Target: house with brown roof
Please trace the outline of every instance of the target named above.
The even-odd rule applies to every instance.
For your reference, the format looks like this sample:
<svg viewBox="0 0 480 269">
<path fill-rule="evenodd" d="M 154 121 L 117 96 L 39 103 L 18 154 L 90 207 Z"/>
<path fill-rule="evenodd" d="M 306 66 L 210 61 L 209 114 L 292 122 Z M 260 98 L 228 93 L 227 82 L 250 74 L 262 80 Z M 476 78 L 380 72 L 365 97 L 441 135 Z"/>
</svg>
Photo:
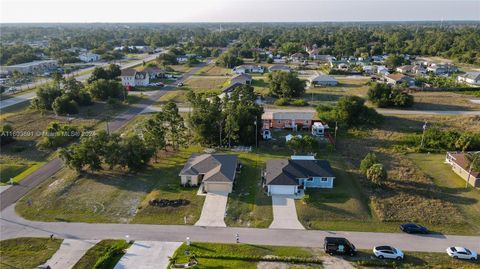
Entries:
<svg viewBox="0 0 480 269">
<path fill-rule="evenodd" d="M 263 113 L 262 118 L 263 124 L 263 128 L 270 129 L 270 128 L 281 129 L 290 129 L 297 130 L 306 129 L 310 129 L 313 123 L 315 113 L 308 111 L 297 111 L 293 110 L 291 111 L 268 111 Z"/>
<path fill-rule="evenodd" d="M 445 160 L 451 167 L 453 171 L 471 185 L 475 187 L 480 187 L 480 171 L 476 171 L 470 170 L 470 164 L 467 157 L 467 154 L 471 154 L 474 152 L 447 152 Z"/>
<path fill-rule="evenodd" d="M 236 176 L 237 170 L 239 167 L 238 156 L 233 154 L 209 154 L 205 153 L 201 154 L 192 154 L 185 164 L 184 167 L 179 174 L 182 186 L 201 186 L 203 192 L 224 192 L 228 193 L 232 192 L 233 186 Z"/>
<path fill-rule="evenodd" d="M 292 156 L 291 159 L 267 160 L 266 164 L 266 168 L 263 175 L 263 184 L 267 189 L 268 195 L 297 195 L 302 193 L 302 191 L 308 188 L 333 188 L 335 176 L 329 162 L 325 160 L 318 160 L 314 159 L 314 156 Z"/>
<path fill-rule="evenodd" d="M 416 81 L 414 78 L 401 74 L 388 74 L 390 75 L 385 75 L 384 77 L 387 83 L 393 85 L 400 84 L 404 82 L 406 82 L 407 83 L 409 87 L 411 87 L 415 86 Z"/>
</svg>

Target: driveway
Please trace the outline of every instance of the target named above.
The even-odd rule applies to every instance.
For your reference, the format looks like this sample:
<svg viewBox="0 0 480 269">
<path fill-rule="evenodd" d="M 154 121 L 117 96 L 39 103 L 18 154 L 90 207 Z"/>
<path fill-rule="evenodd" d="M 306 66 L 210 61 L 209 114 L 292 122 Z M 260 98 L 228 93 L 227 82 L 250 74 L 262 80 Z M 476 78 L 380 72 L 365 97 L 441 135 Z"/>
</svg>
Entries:
<svg viewBox="0 0 480 269">
<path fill-rule="evenodd" d="M 298 220 L 295 204 L 293 196 L 285 195 L 272 195 L 273 218 L 274 218 L 269 228 L 278 229 L 306 229 L 302 225 Z"/>
<path fill-rule="evenodd" d="M 95 245 L 99 240 L 84 240 L 64 239 L 59 249 L 46 263 L 48 265 L 53 269 L 69 269 L 73 267 L 81 258 L 87 251 L 89 249 Z"/>
<path fill-rule="evenodd" d="M 114 268 L 115 269 L 134 269 L 138 268 L 147 269 L 152 269 L 167 268 L 169 261 L 169 257 L 171 257 L 179 246 L 183 243 L 181 242 L 172 242 L 150 241 L 136 241 L 132 246 L 128 248 L 126 253 L 120 260 Z"/>
<path fill-rule="evenodd" d="M 228 192 L 208 192 L 202 210 L 200 218 L 195 225 L 196 226 L 224 227 L 226 227 L 224 220 L 226 209 L 227 202 L 228 198 Z"/>
</svg>

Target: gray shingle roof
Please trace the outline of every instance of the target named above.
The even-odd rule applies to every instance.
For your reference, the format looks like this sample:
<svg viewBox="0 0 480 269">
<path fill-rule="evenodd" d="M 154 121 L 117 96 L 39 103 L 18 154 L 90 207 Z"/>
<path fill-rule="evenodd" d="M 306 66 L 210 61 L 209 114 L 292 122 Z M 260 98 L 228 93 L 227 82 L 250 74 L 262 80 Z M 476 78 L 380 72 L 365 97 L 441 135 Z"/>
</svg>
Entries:
<svg viewBox="0 0 480 269">
<path fill-rule="evenodd" d="M 298 178 L 323 177 L 334 177 L 334 174 L 328 161 L 324 160 L 268 160 L 266 170 L 266 185 L 298 185 Z"/>
<path fill-rule="evenodd" d="M 204 174 L 203 181 L 228 182 L 233 182 L 235 178 L 236 169 L 238 160 L 238 156 L 233 154 L 192 154 L 181 171 L 179 175 L 195 175 Z"/>
</svg>

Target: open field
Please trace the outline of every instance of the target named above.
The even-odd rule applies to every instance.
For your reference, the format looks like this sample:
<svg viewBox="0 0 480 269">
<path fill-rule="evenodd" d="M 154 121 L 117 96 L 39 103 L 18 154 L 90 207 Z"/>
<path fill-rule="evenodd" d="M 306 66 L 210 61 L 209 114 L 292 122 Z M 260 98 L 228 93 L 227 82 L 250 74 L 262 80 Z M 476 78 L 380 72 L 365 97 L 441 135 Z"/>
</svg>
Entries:
<svg viewBox="0 0 480 269">
<path fill-rule="evenodd" d="M 448 92 L 417 92 L 412 94 L 415 98 L 415 102 L 413 106 L 408 109 L 417 110 L 480 110 L 480 104 L 476 104 L 470 101 L 470 99 L 474 99 L 472 96 L 464 94 Z"/>
<path fill-rule="evenodd" d="M 231 69 L 226 68 L 214 65 L 209 65 L 204 67 L 197 72 L 197 75 L 208 76 L 229 76 L 232 74 Z"/>
<path fill-rule="evenodd" d="M 88 250 L 80 260 L 76 263 L 72 269 L 85 269 L 96 268 L 95 265 L 100 261 L 104 262 L 102 268 L 114 268 L 123 255 L 123 251 L 130 246 L 125 240 L 102 240 L 94 246 Z"/>
<path fill-rule="evenodd" d="M 27 219 L 49 221 L 101 222 L 106 223 L 131 223 L 182 224 L 185 215 L 189 224 L 195 223 L 199 216 L 203 205 L 204 196 L 196 196 L 197 188 L 182 188 L 179 183 L 178 173 L 183 166 L 184 161 L 193 153 L 200 149 L 193 147 L 176 153 L 166 153 L 166 157 L 162 156 L 157 164 L 152 162 L 151 166 L 136 174 L 132 174 L 119 170 L 105 170 L 94 173 L 85 173 L 81 175 L 67 168 L 63 169 L 52 178 L 28 194 L 17 203 L 16 211 Z M 186 199 L 190 201 L 189 205 L 176 208 L 160 208 L 147 205 L 149 200 L 160 197 L 166 199 Z M 31 206 L 26 202 L 31 201 Z"/>
<path fill-rule="evenodd" d="M 21 268 L 34 268 L 45 263 L 59 248 L 63 240 L 59 239 L 39 238 L 17 238 L 0 241 L 0 269 Z"/>
<path fill-rule="evenodd" d="M 170 65 L 170 66 L 173 70 L 177 72 L 184 73 L 191 71 L 194 67 L 189 66 L 185 64 L 179 64 L 175 65 Z"/>
<path fill-rule="evenodd" d="M 205 77 L 195 76 L 197 77 L 192 77 L 188 79 L 184 82 L 185 87 L 189 88 L 192 90 L 219 90 L 221 89 L 229 83 L 228 78 L 223 78 L 215 77 L 213 78 L 209 77 Z"/>
</svg>

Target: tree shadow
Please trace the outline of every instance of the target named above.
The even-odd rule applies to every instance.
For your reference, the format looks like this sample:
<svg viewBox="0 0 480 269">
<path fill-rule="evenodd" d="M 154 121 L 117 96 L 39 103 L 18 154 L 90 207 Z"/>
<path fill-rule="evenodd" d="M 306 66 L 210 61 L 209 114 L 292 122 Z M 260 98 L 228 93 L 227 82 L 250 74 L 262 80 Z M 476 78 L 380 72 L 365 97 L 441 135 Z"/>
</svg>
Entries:
<svg viewBox="0 0 480 269">
<path fill-rule="evenodd" d="M 431 110 L 452 111 L 470 111 L 475 110 L 469 107 L 456 105 L 446 104 L 433 103 L 421 102 L 415 102 L 413 106 L 409 108 L 404 109 L 407 110 L 427 110 L 425 111 Z"/>
</svg>

